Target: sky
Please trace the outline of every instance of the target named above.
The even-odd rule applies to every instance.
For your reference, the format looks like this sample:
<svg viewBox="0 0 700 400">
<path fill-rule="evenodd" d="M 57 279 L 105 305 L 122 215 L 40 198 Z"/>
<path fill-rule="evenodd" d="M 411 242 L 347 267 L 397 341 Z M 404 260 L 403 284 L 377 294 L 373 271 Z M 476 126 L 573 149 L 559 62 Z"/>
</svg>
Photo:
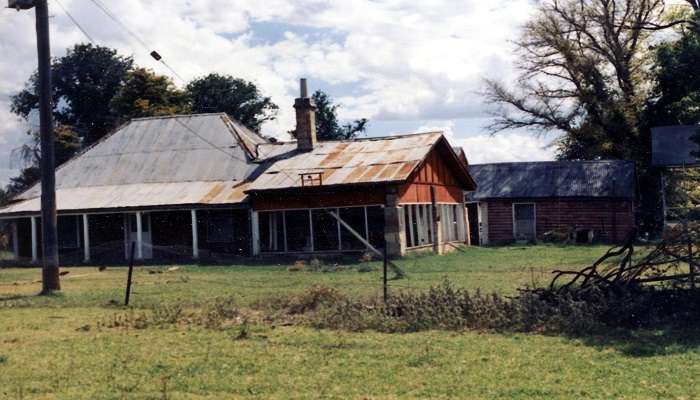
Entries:
<svg viewBox="0 0 700 400">
<path fill-rule="evenodd" d="M 180 87 L 190 79 L 214 72 L 233 75 L 253 82 L 281 108 L 277 119 L 262 126 L 264 134 L 284 139 L 294 127 L 293 99 L 298 95 L 298 79 L 308 78 L 310 90 L 320 89 L 331 95 L 340 106 L 339 115 L 342 120 L 369 118 L 366 136 L 380 136 L 442 129 L 453 145 L 464 147 L 470 163 L 541 160 L 553 159 L 555 134 L 544 135 L 523 131 L 510 131 L 491 136 L 487 130 L 491 115 L 480 94 L 484 78 L 515 79 L 513 41 L 533 10 L 534 0 L 264 0 L 180 0 L 156 1 L 134 0 L 50 0 L 52 55 L 60 58 L 72 44 L 89 41 L 62 9 L 61 4 L 84 29 L 96 44 L 114 48 L 124 55 L 132 55 L 138 65 L 172 77 Z M 0 13 L 0 184 L 5 184 L 21 167 L 11 154 L 28 139 L 26 132 L 36 127 L 10 113 L 10 96 L 19 91 L 36 67 L 36 47 L 33 10 L 20 12 L 3 8 Z M 107 16 L 94 2 L 105 4 L 138 39 Z M 149 50 L 157 50 L 177 74 L 149 57 Z"/>
</svg>

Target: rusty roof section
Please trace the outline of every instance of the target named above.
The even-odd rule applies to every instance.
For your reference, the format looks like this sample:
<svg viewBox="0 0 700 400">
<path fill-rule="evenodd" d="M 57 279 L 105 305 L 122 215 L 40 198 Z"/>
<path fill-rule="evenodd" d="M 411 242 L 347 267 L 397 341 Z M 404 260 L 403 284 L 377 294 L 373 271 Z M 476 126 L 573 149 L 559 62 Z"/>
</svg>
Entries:
<svg viewBox="0 0 700 400">
<path fill-rule="evenodd" d="M 342 141 L 329 141 L 319 142 L 311 152 L 298 152 L 295 142 L 258 145 L 258 152 L 261 158 L 270 162 L 270 166 L 255 179 L 248 189 L 248 192 L 298 188 L 303 187 L 302 174 L 320 175 L 323 186 L 385 183 L 406 181 L 412 173 L 423 161 L 430 151 L 443 136 L 441 132 L 429 132 L 416 134 Z"/>
<path fill-rule="evenodd" d="M 99 141 L 59 167 L 56 172 L 57 203 L 59 211 L 76 209 L 115 208 L 183 204 L 204 204 L 239 203 L 247 200 L 241 186 L 260 166 L 252 161 L 257 158 L 257 147 L 268 141 L 221 113 L 211 114 L 183 115 L 134 119 Z M 23 210 L 31 212 L 37 210 L 41 190 L 38 184 L 13 199 L 27 205 L 15 204 L 0 210 L 0 215 Z M 223 185 L 219 193 L 212 193 L 218 185 Z"/>
</svg>

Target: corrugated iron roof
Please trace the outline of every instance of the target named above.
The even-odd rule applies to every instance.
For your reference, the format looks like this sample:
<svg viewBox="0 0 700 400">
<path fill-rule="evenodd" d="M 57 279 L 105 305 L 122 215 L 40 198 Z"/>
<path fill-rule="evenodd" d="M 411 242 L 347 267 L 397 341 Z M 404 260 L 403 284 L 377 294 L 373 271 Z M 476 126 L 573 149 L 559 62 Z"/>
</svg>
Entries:
<svg viewBox="0 0 700 400">
<path fill-rule="evenodd" d="M 467 193 L 467 199 L 474 200 L 509 198 L 585 197 L 612 197 L 635 198 L 635 166 L 633 161 L 556 161 L 554 162 L 523 162 L 468 165 L 468 169 L 477 184 L 477 191 Z"/>
<path fill-rule="evenodd" d="M 690 137 L 700 131 L 700 125 L 680 125 L 674 126 L 655 127 L 651 129 L 652 149 L 652 166 L 660 167 L 671 166 L 698 165 L 698 161 L 696 157 L 692 156 L 690 152 L 699 150 L 698 144 L 691 141 Z"/>
<path fill-rule="evenodd" d="M 340 141 L 318 142 L 315 148 L 308 152 L 297 151 L 295 143 L 262 144 L 258 146 L 259 156 L 272 164 L 254 180 L 248 190 L 256 191 L 297 188 L 302 187 L 302 175 L 309 174 L 320 176 L 323 186 L 353 184 L 382 183 L 406 180 L 416 167 L 423 161 L 430 150 L 443 135 L 439 131 L 418 134 Z"/>
<path fill-rule="evenodd" d="M 224 184 L 238 189 L 221 192 L 229 194 L 224 202 L 237 203 L 246 200 L 239 185 L 248 179 L 259 166 L 251 161 L 257 157 L 256 147 L 267 141 L 222 113 L 135 119 L 118 129 L 61 166 L 56 171 L 57 202 L 59 211 L 74 209 L 111 208 L 183 204 L 209 204 L 213 201 L 219 201 L 219 195 L 210 200 L 206 195 L 216 185 Z M 26 205 L 15 204 L 0 212 L 5 213 L 20 209 L 39 210 L 32 205 L 41 196 L 40 185 L 36 185 L 14 199 L 31 201 Z"/>
<path fill-rule="evenodd" d="M 96 186 L 65 188 L 58 189 L 56 193 L 57 201 L 57 209 L 61 212 L 73 212 L 81 210 L 109 209 L 144 208 L 156 208 L 160 206 L 210 205 L 233 204 L 242 203 L 248 198 L 244 192 L 247 188 L 247 183 L 228 181 L 214 181 L 212 182 L 185 182 L 132 184 L 105 186 Z M 40 212 L 40 198 L 34 198 L 12 204 L 2 210 L 2 214 L 8 215 L 17 214 L 35 214 Z"/>
</svg>

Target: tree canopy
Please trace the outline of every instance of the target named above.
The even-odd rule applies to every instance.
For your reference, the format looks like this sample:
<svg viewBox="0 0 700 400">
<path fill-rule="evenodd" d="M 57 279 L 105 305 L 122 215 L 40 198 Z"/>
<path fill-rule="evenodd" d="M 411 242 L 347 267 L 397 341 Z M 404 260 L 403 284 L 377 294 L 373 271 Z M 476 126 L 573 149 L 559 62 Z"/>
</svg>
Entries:
<svg viewBox="0 0 700 400">
<path fill-rule="evenodd" d="M 201 113 L 224 112 L 254 131 L 259 132 L 262 124 L 266 121 L 274 119 L 277 115 L 278 107 L 269 97 L 262 96 L 255 84 L 229 75 L 222 75 L 214 73 L 193 80 L 186 87 L 187 94 L 191 102 L 191 108 L 193 113 Z"/>
<path fill-rule="evenodd" d="M 155 74 L 154 72 L 144 68 L 137 68 L 129 72 L 125 83 L 114 96 L 110 103 L 111 111 L 121 119 L 126 120 L 133 118 L 164 115 L 188 113 L 190 109 L 187 94 L 183 91 L 176 88 L 172 80 L 165 76 Z"/>
<path fill-rule="evenodd" d="M 318 90 L 313 93 L 312 98 L 317 108 L 316 119 L 317 138 L 319 141 L 351 139 L 356 137 L 361 133 L 365 131 L 368 120 L 365 118 L 359 119 L 349 123 L 341 124 L 338 120 L 337 114 L 340 104 L 334 104 L 331 98 L 322 91 Z"/>
</svg>

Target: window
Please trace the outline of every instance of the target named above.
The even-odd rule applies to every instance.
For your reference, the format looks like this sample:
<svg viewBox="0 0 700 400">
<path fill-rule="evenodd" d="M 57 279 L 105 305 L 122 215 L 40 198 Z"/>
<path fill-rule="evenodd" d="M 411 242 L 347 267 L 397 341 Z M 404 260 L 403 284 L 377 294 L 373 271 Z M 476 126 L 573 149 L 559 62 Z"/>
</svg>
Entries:
<svg viewBox="0 0 700 400">
<path fill-rule="evenodd" d="M 338 221 L 324 209 L 311 210 L 312 215 L 314 248 L 314 251 L 322 251 L 339 250 L 339 228 Z M 337 211 L 335 209 L 331 209 L 332 213 Z"/>
<path fill-rule="evenodd" d="M 208 215 L 206 226 L 207 242 L 212 243 L 229 243 L 234 241 L 234 222 L 232 213 L 228 212 L 215 212 L 211 211 Z"/>
<path fill-rule="evenodd" d="M 62 216 L 57 219 L 58 244 L 60 249 L 75 249 L 80 247 L 80 225 L 78 222 L 79 216 Z"/>
<path fill-rule="evenodd" d="M 340 218 L 350 226 L 355 231 L 364 238 L 367 237 L 365 221 L 365 211 L 364 207 L 351 207 L 349 208 L 343 208 L 339 209 Z M 341 242 L 342 250 L 363 250 L 366 246 L 351 233 L 346 227 L 341 226 Z"/>
<path fill-rule="evenodd" d="M 259 216 L 260 238 L 260 247 L 262 252 L 281 252 L 285 250 L 284 233 L 284 212 L 260 212 Z"/>
<path fill-rule="evenodd" d="M 368 240 L 373 247 L 378 248 L 384 248 L 384 209 L 380 206 L 366 206 L 367 214 L 367 224 L 369 232 L 368 235 Z"/>
<path fill-rule="evenodd" d="M 291 211 L 285 211 L 285 216 L 287 236 L 287 251 L 313 251 L 311 243 L 311 232 L 309 210 L 295 210 Z"/>
</svg>

